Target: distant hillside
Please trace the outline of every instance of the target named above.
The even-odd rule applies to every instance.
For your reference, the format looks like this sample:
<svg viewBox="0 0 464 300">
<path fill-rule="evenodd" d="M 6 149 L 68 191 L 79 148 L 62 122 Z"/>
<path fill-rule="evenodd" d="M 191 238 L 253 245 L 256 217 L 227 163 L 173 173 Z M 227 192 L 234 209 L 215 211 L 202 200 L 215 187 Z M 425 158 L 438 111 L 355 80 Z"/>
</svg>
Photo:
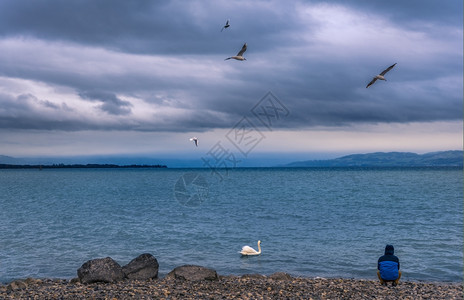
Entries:
<svg viewBox="0 0 464 300">
<path fill-rule="evenodd" d="M 29 165 L 7 164 L 0 164 L 0 169 L 40 169 L 38 170 L 47 169 L 85 169 L 83 168 L 90 169 L 117 169 L 126 168 L 124 169 L 131 168 L 168 168 L 164 165 L 139 165 L 135 164 L 131 165 L 126 165 L 104 164 L 77 164 L 67 165 L 63 164 L 43 165 Z"/>
<path fill-rule="evenodd" d="M 453 151 L 432 152 L 420 155 L 415 153 L 405 152 L 380 152 L 364 154 L 357 154 L 349 155 L 334 159 L 326 160 L 314 160 L 293 162 L 284 166 L 285 167 L 368 167 L 402 167 L 415 166 L 419 167 L 426 166 L 463 166 L 463 151 L 457 150 Z"/>
<path fill-rule="evenodd" d="M 0 156 L 0 163 L 5 164 L 16 164 L 21 163 L 21 160 L 19 159 L 14 158 L 9 156 L 1 155 Z"/>
</svg>

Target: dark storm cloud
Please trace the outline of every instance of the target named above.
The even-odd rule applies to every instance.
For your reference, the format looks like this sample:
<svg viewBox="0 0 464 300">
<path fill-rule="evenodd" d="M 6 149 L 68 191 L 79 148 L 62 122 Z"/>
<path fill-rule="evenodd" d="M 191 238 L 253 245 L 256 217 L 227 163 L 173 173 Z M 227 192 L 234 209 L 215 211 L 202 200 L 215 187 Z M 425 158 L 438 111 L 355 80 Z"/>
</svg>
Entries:
<svg viewBox="0 0 464 300">
<path fill-rule="evenodd" d="M 211 33 L 218 33 L 221 25 L 224 20 L 210 12 L 218 5 L 204 2 L 162 1 L 132 1 L 104 0 L 96 2 L 92 0 L 74 1 L 47 0 L 34 2 L 10 1 L 0 2 L 0 36 L 30 36 L 48 40 L 62 40 L 80 44 L 105 47 L 105 48 L 134 53 L 190 53 L 213 53 L 219 49 L 211 40 Z M 210 22 L 215 19 L 217 23 Z"/>
<path fill-rule="evenodd" d="M 339 0 L 332 2 L 344 5 L 348 5 L 360 10 L 363 10 L 378 15 L 378 14 L 386 16 L 391 19 L 406 24 L 410 24 L 411 26 L 416 22 L 423 22 L 428 23 L 432 22 L 440 24 L 449 24 L 453 26 L 462 26 L 463 10 L 463 1 L 432 1 L 414 0 L 404 1 L 400 0 L 386 1 L 355 0 L 348 3 Z"/>
<path fill-rule="evenodd" d="M 77 115 L 68 113 L 74 104 L 65 98 L 58 104 L 49 100 L 30 100 L 26 106 L 17 96 L 9 94 L 2 125 L 15 122 L 13 111 L 24 111 L 17 123 L 34 128 L 73 130 L 80 129 L 120 129 L 148 131 L 178 131 L 229 128 L 246 115 L 261 97 L 269 91 L 273 91 L 290 110 L 289 118 L 278 126 L 289 128 L 302 128 L 319 125 L 337 126 L 355 123 L 414 122 L 462 119 L 462 2 L 414 1 L 353 1 L 348 4 L 344 2 L 305 1 L 286 3 L 275 1 L 238 2 L 222 1 L 131 1 L 57 0 L 29 1 L 8 0 L 0 2 L 0 38 L 7 41 L 0 54 L 0 75 L 9 78 L 17 78 L 65 88 L 114 119 L 103 122 L 97 119 L 80 120 Z M 369 89 L 364 88 L 374 75 L 396 61 L 398 66 L 387 75 L 388 82 L 378 82 Z M 137 118 L 137 105 L 133 99 L 138 99 L 154 109 L 153 118 Z M 236 54 L 244 42 L 248 43 L 247 62 L 223 61 L 227 57 Z M 227 18 L 231 18 L 231 28 L 219 32 Z M 66 118 L 58 118 L 51 111 L 64 113 L 67 106 Z"/>
<path fill-rule="evenodd" d="M 254 41 L 260 50 L 268 48 L 279 33 L 297 30 L 299 25 L 294 17 L 298 1 L 284 4 L 272 1 L 258 3 L 253 5 L 238 1 L 236 5 L 220 2 L 188 1 L 177 1 L 73 0 L 64 1 L 56 0 L 30 1 L 18 0 L 5 0 L 0 2 L 0 36 L 33 36 L 41 39 L 62 40 L 85 44 L 102 46 L 127 52 L 142 53 L 214 53 L 220 49 L 219 45 L 212 43 L 211 35 L 218 32 L 225 18 L 232 18 L 231 25 L 241 31 L 225 32 L 238 42 L 239 37 Z M 446 24 L 452 26 L 461 26 L 463 5 L 462 1 L 380 1 L 359 0 L 355 1 L 334 1 L 329 4 L 336 3 L 371 14 L 373 21 L 378 17 L 385 17 L 405 25 L 420 26 L 417 22 L 425 23 Z M 328 4 L 324 1 L 301 1 L 307 4 Z"/>
<path fill-rule="evenodd" d="M 117 46 L 119 40 L 138 32 L 135 36 L 143 36 L 149 29 L 143 26 L 144 20 L 150 16 L 151 6 L 148 1 L 99 1 L 65 1 L 47 0 L 45 1 L 4 1 L 0 3 L 1 17 L 0 33 L 4 36 L 15 35 L 36 37 L 42 39 L 51 39 L 66 40 L 78 43 Z"/>
<path fill-rule="evenodd" d="M 115 94 L 102 91 L 83 91 L 79 93 L 80 98 L 87 99 L 94 101 L 99 101 L 104 103 L 99 106 L 102 111 L 103 111 L 113 115 L 126 115 L 131 113 L 130 107 L 132 106 L 130 102 L 119 99 Z"/>
<path fill-rule="evenodd" d="M 1 105 L 0 112 L 0 128 L 13 129 L 37 129 L 52 130 L 56 129 L 67 130 L 73 130 L 76 128 L 89 128 L 88 124 L 74 120 L 70 120 L 63 116 L 63 113 L 70 110 L 64 105 L 60 107 L 46 100 L 41 100 L 31 94 L 22 94 L 16 97 L 13 97 L 7 94 L 0 93 L 0 101 Z"/>
</svg>

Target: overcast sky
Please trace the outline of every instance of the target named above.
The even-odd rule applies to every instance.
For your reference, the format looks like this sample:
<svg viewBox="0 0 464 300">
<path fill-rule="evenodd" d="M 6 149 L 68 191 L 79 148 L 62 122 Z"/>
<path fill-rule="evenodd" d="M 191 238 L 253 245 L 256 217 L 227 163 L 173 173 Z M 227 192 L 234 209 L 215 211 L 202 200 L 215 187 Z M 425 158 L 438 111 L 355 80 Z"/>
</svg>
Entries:
<svg viewBox="0 0 464 300">
<path fill-rule="evenodd" d="M 39 1 L 3 0 L 0 4 L 0 154 L 14 156 L 130 155 L 202 157 L 219 142 L 222 146 L 245 156 L 261 153 L 293 154 L 310 159 L 318 153 L 346 154 L 379 151 L 409 151 L 421 153 L 449 149 L 462 149 L 463 129 L 463 1 L 410 0 L 374 1 L 198 1 L 44 0 Z M 398 64 L 386 75 L 387 81 L 379 81 L 365 89 L 372 77 L 394 63 Z M 248 48 L 244 55 L 247 61 L 223 60 L 236 54 L 246 41 Z M 237 134 L 241 128 L 247 130 L 249 144 L 240 144 Z M 193 136 L 199 137 L 199 148 L 188 140 Z M 231 26 L 220 32 L 228 18 Z"/>
</svg>

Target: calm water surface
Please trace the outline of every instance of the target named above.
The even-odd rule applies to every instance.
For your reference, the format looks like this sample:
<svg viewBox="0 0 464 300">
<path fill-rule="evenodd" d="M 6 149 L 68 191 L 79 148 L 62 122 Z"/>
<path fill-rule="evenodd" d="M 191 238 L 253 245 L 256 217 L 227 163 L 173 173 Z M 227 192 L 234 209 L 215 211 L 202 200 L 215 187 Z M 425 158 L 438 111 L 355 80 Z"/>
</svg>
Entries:
<svg viewBox="0 0 464 300">
<path fill-rule="evenodd" d="M 150 252 L 159 260 L 161 277 L 180 264 L 196 264 L 213 268 L 221 275 L 254 273 L 269 274 L 282 270 L 296 276 L 363 278 L 376 278 L 376 262 L 388 242 L 394 245 L 406 280 L 445 281 L 461 282 L 463 278 L 463 171 L 455 168 L 372 169 L 302 169 L 260 168 L 256 169 L 233 169 L 223 174 L 222 182 L 207 169 L 126 169 L 0 170 L 0 283 L 26 277 L 48 277 L 69 278 L 76 277 L 76 271 L 86 260 L 109 256 L 123 265 L 142 253 Z M 262 256 L 243 258 L 237 252 L 246 244 L 255 248 L 259 238 L 262 242 Z M 195 178 L 193 185 L 189 185 L 189 178 Z M 188 197 L 197 193 L 201 198 Z M 180 190 L 186 182 L 185 191 Z"/>
</svg>

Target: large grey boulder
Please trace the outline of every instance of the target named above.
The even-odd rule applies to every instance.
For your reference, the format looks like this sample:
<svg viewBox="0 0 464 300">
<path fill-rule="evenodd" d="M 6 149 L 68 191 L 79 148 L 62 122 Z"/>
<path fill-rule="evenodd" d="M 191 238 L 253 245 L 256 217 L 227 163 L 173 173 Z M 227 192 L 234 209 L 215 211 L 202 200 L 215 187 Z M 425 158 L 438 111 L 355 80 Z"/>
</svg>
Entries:
<svg viewBox="0 0 464 300">
<path fill-rule="evenodd" d="M 148 253 L 140 255 L 127 264 L 122 269 L 126 277 L 130 279 L 141 280 L 154 279 L 158 277 L 158 272 L 159 266 L 158 262 L 154 256 Z"/>
<path fill-rule="evenodd" d="M 199 281 L 206 280 L 213 281 L 219 279 L 216 271 L 215 270 L 195 265 L 185 265 L 174 268 L 166 277 L 171 278 L 184 280 L 191 281 Z"/>
<path fill-rule="evenodd" d="M 124 273 L 120 265 L 110 257 L 105 258 L 97 259 L 90 260 L 86 262 L 79 268 L 77 272 L 80 282 L 86 284 L 86 283 L 103 282 L 112 283 L 124 279 Z"/>
</svg>

